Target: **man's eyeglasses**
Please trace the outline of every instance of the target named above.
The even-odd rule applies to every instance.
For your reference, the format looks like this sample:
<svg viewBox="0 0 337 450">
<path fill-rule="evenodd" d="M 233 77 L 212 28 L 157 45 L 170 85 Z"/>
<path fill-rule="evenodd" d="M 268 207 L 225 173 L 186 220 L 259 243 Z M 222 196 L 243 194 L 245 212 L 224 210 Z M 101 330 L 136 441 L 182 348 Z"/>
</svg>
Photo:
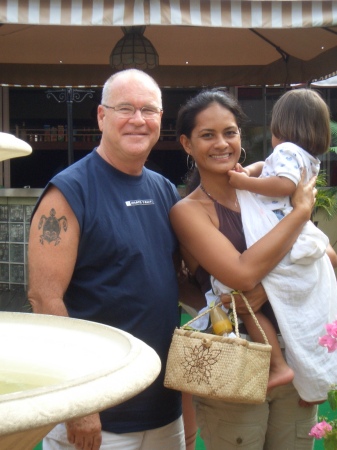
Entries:
<svg viewBox="0 0 337 450">
<path fill-rule="evenodd" d="M 153 119 L 163 111 L 160 107 L 145 106 L 141 108 L 135 108 L 134 106 L 130 105 L 124 105 L 110 106 L 103 104 L 102 105 L 103 107 L 114 110 L 116 114 L 120 117 L 125 118 L 129 118 L 133 117 L 136 111 L 140 110 L 143 119 Z"/>
</svg>

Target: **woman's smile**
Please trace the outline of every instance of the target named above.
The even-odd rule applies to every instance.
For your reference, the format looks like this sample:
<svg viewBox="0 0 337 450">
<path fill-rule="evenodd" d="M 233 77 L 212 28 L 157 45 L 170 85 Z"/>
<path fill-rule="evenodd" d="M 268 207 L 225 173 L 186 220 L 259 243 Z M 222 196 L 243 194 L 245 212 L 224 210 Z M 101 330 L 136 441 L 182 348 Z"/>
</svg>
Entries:
<svg viewBox="0 0 337 450">
<path fill-rule="evenodd" d="M 214 154 L 210 155 L 210 158 L 218 160 L 229 159 L 232 155 L 232 153 L 226 152 L 228 153 L 218 154 Z"/>
</svg>

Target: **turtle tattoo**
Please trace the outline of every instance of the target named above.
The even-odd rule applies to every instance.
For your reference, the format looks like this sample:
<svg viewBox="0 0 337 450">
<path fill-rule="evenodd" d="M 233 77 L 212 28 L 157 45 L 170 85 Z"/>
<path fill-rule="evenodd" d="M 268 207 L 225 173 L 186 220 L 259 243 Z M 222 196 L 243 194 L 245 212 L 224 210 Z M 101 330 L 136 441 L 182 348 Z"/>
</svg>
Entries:
<svg viewBox="0 0 337 450">
<path fill-rule="evenodd" d="M 56 217 L 56 212 L 53 207 L 50 211 L 50 215 L 48 218 L 44 215 L 41 216 L 38 226 L 39 231 L 42 227 L 42 233 L 40 236 L 40 242 L 43 246 L 45 240 L 49 243 L 55 241 L 55 246 L 59 244 L 60 240 L 61 224 L 64 231 L 67 231 L 68 224 L 67 223 L 67 217 L 63 216 L 57 219 Z"/>
</svg>

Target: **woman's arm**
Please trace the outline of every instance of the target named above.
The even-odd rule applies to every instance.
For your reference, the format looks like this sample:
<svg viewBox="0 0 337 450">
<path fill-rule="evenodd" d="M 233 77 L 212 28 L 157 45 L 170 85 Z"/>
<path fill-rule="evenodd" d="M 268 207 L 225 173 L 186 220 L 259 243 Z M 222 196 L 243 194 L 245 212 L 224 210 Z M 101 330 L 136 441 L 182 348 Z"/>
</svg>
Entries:
<svg viewBox="0 0 337 450">
<path fill-rule="evenodd" d="M 253 289 L 282 259 L 290 249 L 300 233 L 304 224 L 309 220 L 314 203 L 316 191 L 314 187 L 316 179 L 314 177 L 307 185 L 303 185 L 303 176 L 292 198 L 293 210 L 266 235 L 242 254 L 238 252 L 227 238 L 215 227 L 203 206 L 199 201 L 187 198 L 178 203 L 171 209 L 170 218 L 174 229 L 182 245 L 198 264 L 224 284 L 232 288 L 245 291 Z"/>
<path fill-rule="evenodd" d="M 335 251 L 331 245 L 329 243 L 328 246 L 326 250 L 326 252 L 330 259 L 332 265 L 335 269 L 337 266 L 337 255 Z"/>
</svg>

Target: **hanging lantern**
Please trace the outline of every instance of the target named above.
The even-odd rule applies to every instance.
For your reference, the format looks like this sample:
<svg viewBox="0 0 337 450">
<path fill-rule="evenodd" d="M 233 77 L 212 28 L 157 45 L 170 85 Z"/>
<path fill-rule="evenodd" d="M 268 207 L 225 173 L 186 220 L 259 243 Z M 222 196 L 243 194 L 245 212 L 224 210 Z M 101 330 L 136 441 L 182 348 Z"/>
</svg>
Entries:
<svg viewBox="0 0 337 450">
<path fill-rule="evenodd" d="M 129 68 L 146 69 L 153 69 L 159 65 L 159 56 L 151 42 L 143 35 L 146 27 L 144 26 L 130 26 L 121 28 L 124 33 L 124 37 L 118 41 L 111 53 L 110 58 L 110 64 L 113 69 L 120 70 Z"/>
</svg>

